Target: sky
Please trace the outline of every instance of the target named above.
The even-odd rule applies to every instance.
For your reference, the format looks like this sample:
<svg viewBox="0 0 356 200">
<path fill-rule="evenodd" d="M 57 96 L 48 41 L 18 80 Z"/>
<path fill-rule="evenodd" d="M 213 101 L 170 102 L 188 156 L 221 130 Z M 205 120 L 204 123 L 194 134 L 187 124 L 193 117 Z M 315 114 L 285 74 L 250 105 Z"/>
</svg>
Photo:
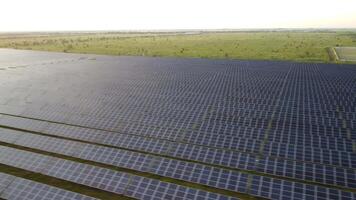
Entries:
<svg viewBox="0 0 356 200">
<path fill-rule="evenodd" d="M 356 28 L 356 0 L 92 0 L 91 0 L 1 0 L 0 27 L 0 32 L 23 31 L 74 31 L 105 30 L 144 30 L 167 29 L 223 29 L 278 28 Z"/>
</svg>

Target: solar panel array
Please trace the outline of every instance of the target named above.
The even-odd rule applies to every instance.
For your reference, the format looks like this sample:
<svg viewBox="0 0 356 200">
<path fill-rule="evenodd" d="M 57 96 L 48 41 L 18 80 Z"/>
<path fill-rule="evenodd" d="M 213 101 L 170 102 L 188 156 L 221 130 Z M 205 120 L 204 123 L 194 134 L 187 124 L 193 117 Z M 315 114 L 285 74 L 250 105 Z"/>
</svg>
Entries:
<svg viewBox="0 0 356 200">
<path fill-rule="evenodd" d="M 0 198 L 6 199 L 21 200 L 50 200 L 54 199 L 59 200 L 69 200 L 73 199 L 80 200 L 95 200 L 95 198 L 68 191 L 55 187 L 43 184 L 33 181 L 2 173 L 0 173 Z"/>
<path fill-rule="evenodd" d="M 0 104 L 0 161 L 2 165 L 40 174 L 61 180 L 132 198 L 143 199 L 235 199 L 242 198 L 293 199 L 356 199 L 356 65 L 312 64 L 282 62 L 126 57 L 99 56 L 7 50 L 0 50 L 0 85 Z M 16 182 L 0 184 L 0 189 L 5 186 L 9 191 L 3 198 L 16 199 L 11 192 L 28 187 L 30 179 Z M 51 187 L 47 195 L 63 194 L 62 189 L 38 183 L 37 189 Z M 32 189 L 27 189 L 23 196 L 35 197 L 42 192 L 31 193 Z M 67 191 L 62 199 L 74 198 L 75 193 Z"/>
</svg>

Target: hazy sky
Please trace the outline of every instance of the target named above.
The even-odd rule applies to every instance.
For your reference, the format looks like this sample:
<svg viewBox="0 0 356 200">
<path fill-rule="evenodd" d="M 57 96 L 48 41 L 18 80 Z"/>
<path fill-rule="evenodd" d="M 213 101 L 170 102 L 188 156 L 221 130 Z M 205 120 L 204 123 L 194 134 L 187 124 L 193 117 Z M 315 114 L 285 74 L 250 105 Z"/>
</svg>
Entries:
<svg viewBox="0 0 356 200">
<path fill-rule="evenodd" d="M 236 28 L 348 28 L 356 28 L 356 0 L 216 0 L 212 1 L 208 0 L 88 0 L 1 0 L 0 23 L 0 31 L 36 31 L 47 30 L 51 31 L 60 30 L 114 30 L 155 29 L 205 29 Z"/>
</svg>

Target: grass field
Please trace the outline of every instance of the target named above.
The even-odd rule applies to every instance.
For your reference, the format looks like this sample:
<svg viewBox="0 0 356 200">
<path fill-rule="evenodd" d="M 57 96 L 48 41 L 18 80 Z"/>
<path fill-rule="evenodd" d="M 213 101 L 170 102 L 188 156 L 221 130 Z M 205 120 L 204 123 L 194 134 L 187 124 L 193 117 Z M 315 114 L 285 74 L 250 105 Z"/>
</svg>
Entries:
<svg viewBox="0 0 356 200">
<path fill-rule="evenodd" d="M 351 61 L 356 62 L 356 47 L 336 47 L 335 49 L 337 53 L 339 59 L 343 61 Z"/>
<path fill-rule="evenodd" d="M 215 33 L 201 32 L 197 34 L 167 33 L 69 33 L 18 34 L 16 35 L 6 34 L 0 34 L 0 47 L 9 48 L 40 50 L 66 52 L 117 55 L 162 56 L 181 57 L 217 58 L 240 59 L 283 60 L 287 60 L 309 62 L 329 62 L 333 60 L 328 49 L 333 47 L 344 46 L 352 46 L 356 47 L 356 32 L 337 31 L 335 32 L 315 32 L 292 31 L 288 32 L 219 32 Z"/>
</svg>

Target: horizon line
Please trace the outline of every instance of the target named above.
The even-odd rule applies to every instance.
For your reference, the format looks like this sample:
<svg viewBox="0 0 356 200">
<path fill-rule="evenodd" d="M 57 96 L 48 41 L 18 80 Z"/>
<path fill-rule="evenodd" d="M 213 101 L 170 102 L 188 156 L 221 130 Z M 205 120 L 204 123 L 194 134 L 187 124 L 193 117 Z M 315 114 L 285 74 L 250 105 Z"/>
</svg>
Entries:
<svg viewBox="0 0 356 200">
<path fill-rule="evenodd" d="M 53 33 L 64 32 L 62 33 L 69 32 L 67 33 L 74 32 L 86 32 L 90 33 L 101 32 L 156 32 L 185 32 L 189 31 L 198 32 L 196 31 L 204 32 L 219 31 L 223 32 L 234 31 L 258 31 L 265 30 L 263 31 L 284 30 L 338 30 L 355 30 L 356 32 L 356 27 L 332 28 L 334 27 L 327 28 L 323 27 L 324 28 L 319 28 L 312 27 L 308 28 L 208 28 L 202 29 L 198 28 L 194 29 L 186 29 L 182 28 L 174 29 L 109 29 L 97 30 L 93 29 L 81 30 L 15 30 L 17 31 L 8 30 L 4 31 L 0 30 L 0 33 Z"/>
</svg>

